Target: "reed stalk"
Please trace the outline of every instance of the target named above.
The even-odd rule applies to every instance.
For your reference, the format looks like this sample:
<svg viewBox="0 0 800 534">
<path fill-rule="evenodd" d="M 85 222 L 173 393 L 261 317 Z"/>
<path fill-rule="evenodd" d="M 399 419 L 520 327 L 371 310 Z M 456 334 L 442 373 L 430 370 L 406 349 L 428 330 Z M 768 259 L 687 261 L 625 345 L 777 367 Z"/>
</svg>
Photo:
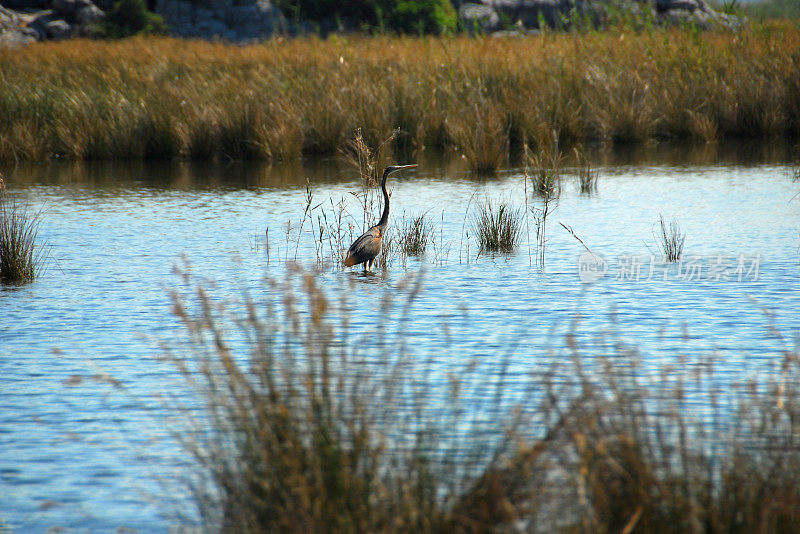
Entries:
<svg viewBox="0 0 800 534">
<path fill-rule="evenodd" d="M 659 221 L 659 228 L 656 234 L 658 246 L 662 253 L 663 257 L 666 262 L 676 262 L 680 260 L 683 254 L 683 248 L 686 235 L 682 233 L 676 219 L 667 224 L 662 214 Z"/>
</svg>

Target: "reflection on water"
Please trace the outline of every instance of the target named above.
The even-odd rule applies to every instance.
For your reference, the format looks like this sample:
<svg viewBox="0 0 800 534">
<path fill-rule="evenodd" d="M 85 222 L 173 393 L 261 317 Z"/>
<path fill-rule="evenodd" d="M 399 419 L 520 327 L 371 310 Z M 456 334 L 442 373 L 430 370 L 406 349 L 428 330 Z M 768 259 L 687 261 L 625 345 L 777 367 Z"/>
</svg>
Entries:
<svg viewBox="0 0 800 534">
<path fill-rule="evenodd" d="M 319 202 L 345 203 L 354 236 L 363 228 L 354 172 L 337 160 L 281 166 L 236 163 L 57 163 L 2 168 L 11 192 L 43 212 L 40 236 L 51 245 L 52 263 L 43 278 L 25 287 L 0 288 L 0 475 L 0 518 L 19 531 L 42 531 L 54 526 L 95 531 L 126 527 L 157 532 L 169 524 L 170 505 L 158 480 L 178 477 L 188 460 L 171 438 L 163 402 L 153 395 L 181 394 L 173 368 L 157 359 L 163 342 L 178 342 L 182 330 L 170 311 L 169 289 L 183 284 L 172 270 L 184 257 L 198 276 L 214 280 L 218 299 L 262 292 L 264 276 L 282 277 L 286 258 L 314 267 L 314 225 L 301 226 L 307 178 Z M 706 145 L 692 148 L 592 154 L 601 175 L 596 195 L 579 195 L 575 177 L 568 176 L 548 231 L 546 271 L 536 268 L 534 228 L 526 230 L 525 244 L 512 256 L 479 256 L 464 229 L 471 198 L 502 197 L 524 205 L 521 172 L 510 167 L 491 179 L 470 174 L 459 159 L 425 155 L 418 171 L 392 180 L 392 224 L 398 226 L 404 216 L 426 212 L 435 226 L 436 249 L 423 260 L 390 261 L 386 269 L 342 271 L 328 267 L 318 274 L 320 286 L 332 290 L 345 288 L 352 293 L 353 328 L 368 333 L 375 325 L 385 293 L 395 294 L 409 272 L 425 271 L 404 331 L 417 354 L 434 357 L 443 374 L 472 357 L 489 365 L 510 354 L 519 377 L 550 365 L 577 314 L 581 314 L 575 342 L 587 347 L 597 346 L 597 333 L 612 331 L 641 348 L 646 363 L 656 366 L 675 363 L 676 354 L 719 353 L 719 380 L 732 380 L 771 369 L 774 355 L 800 333 L 798 253 L 800 222 L 799 186 L 788 178 L 790 147 Z M 661 266 L 658 276 L 650 276 L 654 225 L 661 215 L 676 218 L 687 235 L 685 249 L 702 266 L 699 276 L 686 276 L 685 265 Z M 593 283 L 582 283 L 578 268 L 583 246 L 556 223 L 563 222 L 609 265 Z M 757 276 L 735 277 L 737 260 L 759 258 Z M 709 271 L 716 260 L 731 262 L 729 277 L 714 277 Z M 630 271 L 631 258 L 641 258 L 639 276 Z M 778 341 L 769 331 L 770 320 L 786 339 Z"/>
<path fill-rule="evenodd" d="M 342 157 L 329 159 L 298 161 L 275 165 L 264 162 L 145 162 L 138 160 L 127 162 L 80 162 L 58 161 L 42 164 L 0 167 L 7 180 L 15 187 L 38 185 L 80 185 L 108 192 L 123 188 L 184 189 L 232 189 L 269 188 L 284 189 L 305 186 L 307 178 L 314 184 L 334 184 L 355 179 L 355 173 Z M 617 147 L 614 151 L 599 147 L 584 147 L 585 151 L 593 165 L 614 168 L 633 166 L 656 166 L 679 167 L 704 166 L 729 166 L 742 167 L 771 164 L 784 165 L 796 160 L 800 154 L 798 147 L 781 139 L 774 142 L 686 144 L 671 145 L 662 143 L 656 146 L 638 145 Z M 482 181 L 486 178 L 468 172 L 466 162 L 455 155 L 426 151 L 398 156 L 398 162 L 414 161 L 420 163 L 428 175 L 441 178 L 457 176 L 462 179 Z M 512 156 L 511 166 L 519 165 L 521 154 L 515 151 Z M 568 153 L 566 163 L 574 165 L 573 154 Z M 508 173 L 500 171 L 499 176 Z"/>
</svg>

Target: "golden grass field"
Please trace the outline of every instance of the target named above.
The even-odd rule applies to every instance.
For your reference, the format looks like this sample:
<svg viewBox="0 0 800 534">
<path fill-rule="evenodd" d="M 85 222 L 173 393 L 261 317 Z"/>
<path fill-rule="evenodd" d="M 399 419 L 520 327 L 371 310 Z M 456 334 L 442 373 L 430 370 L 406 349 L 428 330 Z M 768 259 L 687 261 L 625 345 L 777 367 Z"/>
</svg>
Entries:
<svg viewBox="0 0 800 534">
<path fill-rule="evenodd" d="M 399 126 L 398 147 L 458 149 L 476 169 L 495 166 L 507 155 L 509 146 L 547 143 L 556 131 L 560 142 L 642 143 L 654 140 L 691 139 L 702 142 L 741 137 L 796 136 L 800 131 L 800 28 L 793 24 L 771 22 L 737 32 L 698 32 L 687 29 L 559 33 L 517 38 L 469 37 L 347 37 L 278 39 L 251 46 L 151 37 L 114 41 L 75 40 L 34 44 L 23 49 L 0 50 L 0 160 L 187 158 L 263 159 L 284 160 L 312 154 L 331 154 L 344 147 L 358 127 L 373 147 Z"/>
</svg>

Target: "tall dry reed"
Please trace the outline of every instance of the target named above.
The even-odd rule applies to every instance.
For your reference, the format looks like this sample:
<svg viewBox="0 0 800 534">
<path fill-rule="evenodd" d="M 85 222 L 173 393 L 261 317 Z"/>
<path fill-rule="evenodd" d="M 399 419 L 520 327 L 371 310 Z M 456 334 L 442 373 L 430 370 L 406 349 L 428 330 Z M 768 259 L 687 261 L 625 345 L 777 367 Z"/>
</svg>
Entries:
<svg viewBox="0 0 800 534">
<path fill-rule="evenodd" d="M 528 140 L 536 147 L 548 143 L 554 130 L 563 149 L 576 142 L 633 143 L 689 138 L 711 141 L 738 137 L 795 136 L 800 132 L 800 63 L 796 60 L 800 31 L 789 23 L 770 22 L 736 32 L 696 32 L 686 29 L 651 29 L 639 32 L 623 27 L 601 32 L 551 34 L 513 39 L 378 37 L 349 37 L 277 39 L 257 45 L 241 46 L 153 37 L 111 42 L 76 40 L 31 45 L 24 52 L 0 49 L 0 160 L 41 160 L 56 156 L 71 158 L 142 158 L 293 159 L 305 154 L 333 154 L 345 147 L 359 126 L 367 143 L 374 147 L 399 127 L 399 148 L 459 148 L 473 169 L 489 173 L 506 160 L 508 149 Z"/>
<path fill-rule="evenodd" d="M 269 280 L 264 291 L 235 302 L 220 299 L 209 285 L 183 273 L 187 294 L 174 294 L 174 311 L 186 328 L 188 343 L 175 345 L 169 356 L 196 393 L 180 413 L 191 421 L 180 436 L 200 466 L 192 488 L 206 529 L 225 532 L 301 531 L 460 532 L 523 531 L 529 532 L 796 532 L 800 524 L 800 358 L 796 350 L 783 349 L 764 373 L 738 378 L 730 373 L 727 355 L 706 354 L 688 347 L 663 364 L 621 338 L 617 328 L 587 335 L 577 319 L 547 363 L 525 354 L 512 368 L 499 361 L 491 374 L 484 371 L 485 355 L 462 354 L 458 340 L 444 355 L 418 352 L 405 331 L 422 284 L 418 277 L 386 292 L 372 305 L 360 299 L 353 284 L 329 295 L 321 290 L 313 273 L 293 270 L 282 280 Z M 372 310 L 376 317 L 366 324 L 352 319 Z M 791 344 L 770 331 L 783 347 Z"/>
<path fill-rule="evenodd" d="M 504 375 L 480 381 L 479 366 L 466 360 L 445 384 L 426 383 L 416 378 L 434 373 L 434 358 L 415 354 L 403 339 L 411 305 L 421 288 L 420 280 L 411 280 L 398 290 L 406 299 L 398 304 L 387 295 L 376 304 L 380 314 L 366 332 L 355 325 L 349 312 L 351 288 L 330 298 L 318 287 L 313 273 L 290 269 L 285 280 L 268 280 L 265 299 L 246 296 L 238 302 L 221 302 L 207 285 L 197 285 L 194 294 L 174 294 L 174 312 L 183 323 L 191 341 L 167 353 L 200 399 L 180 409 L 190 422 L 180 437 L 201 468 L 192 487 L 205 528 L 223 532 L 471 532 L 493 525 L 511 524 L 532 501 L 537 473 L 522 479 L 513 464 L 533 463 L 537 450 L 519 451 L 511 429 L 524 418 L 514 411 L 489 424 L 478 414 L 463 406 L 479 390 L 489 397 L 481 407 L 499 414 L 506 397 Z M 498 439 L 489 428 L 508 430 L 508 438 Z M 182 272 L 188 288 L 197 282 L 188 272 Z"/>
</svg>

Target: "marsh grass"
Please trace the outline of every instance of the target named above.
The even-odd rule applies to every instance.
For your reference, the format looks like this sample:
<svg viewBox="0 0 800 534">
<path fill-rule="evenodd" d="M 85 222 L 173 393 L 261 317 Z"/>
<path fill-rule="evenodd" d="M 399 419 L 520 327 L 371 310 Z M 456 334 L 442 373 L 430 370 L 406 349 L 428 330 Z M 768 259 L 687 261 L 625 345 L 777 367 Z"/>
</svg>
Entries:
<svg viewBox="0 0 800 534">
<path fill-rule="evenodd" d="M 406 256 L 423 256 L 433 241 L 435 229 L 430 221 L 426 217 L 426 213 L 407 218 L 403 218 L 403 222 L 399 228 L 399 240 L 401 249 Z"/>
<path fill-rule="evenodd" d="M 591 164 L 588 160 L 583 152 L 578 148 L 576 146 L 573 150 L 578 164 L 578 182 L 580 194 L 591 195 L 597 192 L 598 171 L 592 168 Z"/>
<path fill-rule="evenodd" d="M 485 201 L 477 207 L 477 212 L 473 216 L 471 225 L 473 234 L 476 238 L 481 252 L 495 252 L 508 253 L 513 252 L 518 245 L 522 235 L 523 219 L 521 210 L 506 202 L 501 201 L 496 204 L 489 199 L 485 199 Z"/>
<path fill-rule="evenodd" d="M 540 269 L 544 269 L 545 265 L 547 240 L 548 220 L 553 211 L 557 206 L 557 199 L 550 196 L 544 196 L 538 202 L 529 206 L 529 210 L 534 219 L 536 242 L 536 254 L 537 264 Z"/>
<path fill-rule="evenodd" d="M 459 112 L 447 121 L 448 135 L 462 155 L 472 171 L 485 175 L 493 175 L 508 158 L 508 128 L 504 121 L 500 108 L 489 106 L 484 102 L 480 102 Z"/>
<path fill-rule="evenodd" d="M 601 359 L 600 365 L 589 370 L 580 358 L 580 349 L 572 343 L 571 377 L 564 381 L 558 395 L 582 399 L 572 405 L 562 453 L 576 508 L 581 532 L 793 532 L 800 526 L 800 484 L 797 480 L 800 464 L 796 446 L 800 431 L 794 422 L 800 377 L 796 350 L 776 355 L 777 364 L 764 378 L 747 378 L 723 388 L 716 380 L 718 360 L 713 356 L 694 359 L 676 354 L 676 362 L 648 378 L 640 372 L 647 358 L 636 347 L 618 341 L 611 341 L 613 356 Z M 689 366 L 692 372 L 677 372 L 675 366 Z"/>
<path fill-rule="evenodd" d="M 800 29 L 787 22 L 769 22 L 735 32 L 705 32 L 700 40 L 691 29 L 609 30 L 508 39 L 377 37 L 302 38 L 242 46 L 154 37 L 108 42 L 81 40 L 34 44 L 22 55 L 8 49 L 0 52 L 0 160 L 144 158 L 257 159 L 287 160 L 306 155 L 335 155 L 346 147 L 359 126 L 368 145 L 374 147 L 399 127 L 398 141 L 406 148 L 458 149 L 473 170 L 490 173 L 505 163 L 510 148 L 527 139 L 546 146 L 554 129 L 564 150 L 573 142 L 634 143 L 681 139 L 720 140 L 743 137 L 793 137 L 800 134 L 800 66 L 793 57 L 800 43 Z"/>
<path fill-rule="evenodd" d="M 676 219 L 667 224 L 662 214 L 659 221 L 659 229 L 655 232 L 658 248 L 662 253 L 663 257 L 666 262 L 676 262 L 680 260 L 683 254 L 683 249 L 686 235 L 680 231 L 680 228 Z"/>
<path fill-rule="evenodd" d="M 319 288 L 312 273 L 294 269 L 282 281 L 268 280 L 267 301 L 258 302 L 245 295 L 241 301 L 223 303 L 214 297 L 213 288 L 198 284 L 194 295 L 173 294 L 174 312 L 184 325 L 191 342 L 180 351 L 166 353 L 202 401 L 200 414 L 194 405 L 179 408 L 189 422 L 180 438 L 201 468 L 191 487 L 205 527 L 224 532 L 465 532 L 515 520 L 519 511 L 509 497 L 525 497 L 534 489 L 533 478 L 523 480 L 507 468 L 517 456 L 514 438 L 496 440 L 490 429 L 508 429 L 525 418 L 517 411 L 489 425 L 479 414 L 463 409 L 464 399 L 481 391 L 489 397 L 480 408 L 500 414 L 499 405 L 504 402 L 504 374 L 489 380 L 477 380 L 480 365 L 467 361 L 442 385 L 427 384 L 413 378 L 433 371 L 433 357 L 413 358 L 403 333 L 409 310 L 422 285 L 413 279 L 392 292 L 404 295 L 405 301 L 398 306 L 388 295 L 376 303 L 381 317 L 367 333 L 353 326 L 348 310 L 354 305 L 343 290 L 331 301 Z M 182 275 L 190 286 L 195 281 L 185 270 Z M 525 460 L 535 458 L 537 451 L 525 451 Z"/>
<path fill-rule="evenodd" d="M 199 398 L 180 409 L 179 437 L 198 464 L 191 488 L 206 529 L 225 532 L 486 532 L 490 531 L 571 532 L 752 532 L 791 533 L 800 525 L 800 354 L 788 348 L 779 351 L 768 371 L 739 379 L 719 367 L 728 357 L 687 348 L 662 365 L 623 338 L 618 326 L 587 336 L 577 317 L 560 346 L 547 353 L 549 364 L 525 354 L 512 374 L 507 355 L 486 373 L 485 360 L 419 353 L 405 331 L 423 282 L 414 277 L 370 303 L 361 301 L 353 284 L 326 296 L 312 272 L 290 269 L 284 280 L 271 279 L 256 299 L 245 293 L 241 300 L 220 300 L 210 282 L 200 283 L 183 271 L 185 294 L 173 293 L 174 312 L 184 325 L 189 340 L 166 353 Z M 375 310 L 375 324 L 359 327 L 351 317 Z M 770 327 L 770 335 L 786 348 L 790 343 Z"/>
<path fill-rule="evenodd" d="M 557 200 L 560 195 L 562 187 L 562 172 L 563 154 L 559 151 L 557 134 L 555 130 L 549 143 L 542 145 L 537 149 L 531 150 L 526 143 L 523 147 L 523 154 L 525 171 L 531 184 L 531 188 L 534 194 L 543 199 L 550 200 Z"/>
<path fill-rule="evenodd" d="M 5 188 L 4 181 L 0 175 L 0 284 L 23 284 L 32 282 L 42 271 L 46 255 L 46 248 L 36 242 L 40 223 L 40 213 L 29 214 L 25 207 L 17 203 L 16 199 L 10 197 Z"/>
</svg>

